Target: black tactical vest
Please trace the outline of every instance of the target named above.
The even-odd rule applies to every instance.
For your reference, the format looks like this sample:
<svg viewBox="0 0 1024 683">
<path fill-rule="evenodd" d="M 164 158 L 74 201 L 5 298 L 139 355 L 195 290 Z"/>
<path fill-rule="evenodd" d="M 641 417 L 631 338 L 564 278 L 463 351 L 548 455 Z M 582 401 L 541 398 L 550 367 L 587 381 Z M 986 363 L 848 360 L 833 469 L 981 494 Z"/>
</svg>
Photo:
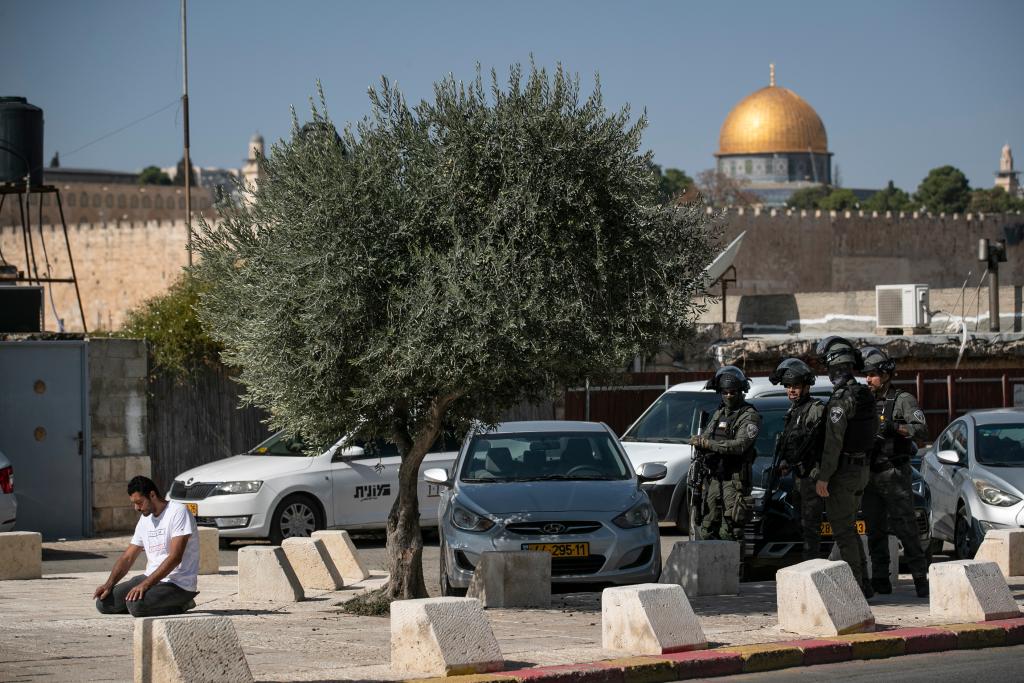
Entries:
<svg viewBox="0 0 1024 683">
<path fill-rule="evenodd" d="M 845 453 L 868 453 L 873 450 L 879 422 L 874 399 L 870 389 L 865 385 L 857 383 L 852 383 L 841 387 L 837 387 L 833 395 L 841 391 L 851 394 L 854 400 L 854 411 L 852 415 L 847 416 L 847 426 L 844 434 L 842 450 Z"/>
<path fill-rule="evenodd" d="M 820 462 L 823 444 L 824 434 L 820 420 L 816 423 L 809 423 L 808 414 L 812 406 L 821 404 L 816 399 L 808 398 L 787 411 L 785 418 L 785 424 L 782 436 L 783 450 L 781 456 L 792 466 L 803 465 L 801 475 L 805 475 L 811 469 Z"/>
<path fill-rule="evenodd" d="M 719 415 L 712 426 L 710 436 L 711 440 L 731 440 L 735 438 L 736 430 L 736 424 L 741 416 L 747 412 L 756 409 L 749 404 L 744 404 L 727 416 Z M 724 458 L 720 456 L 716 457 L 717 475 L 730 475 L 744 470 L 756 457 L 756 449 L 753 445 L 739 457 Z"/>
<path fill-rule="evenodd" d="M 909 438 L 897 433 L 893 434 L 884 438 L 876 439 L 872 460 L 875 466 L 886 466 L 891 460 L 903 461 L 916 454 L 917 448 L 913 441 Z M 879 418 L 879 425 L 888 424 L 895 426 L 893 415 L 896 400 L 905 392 L 896 389 L 883 399 L 876 401 L 876 412 Z"/>
</svg>

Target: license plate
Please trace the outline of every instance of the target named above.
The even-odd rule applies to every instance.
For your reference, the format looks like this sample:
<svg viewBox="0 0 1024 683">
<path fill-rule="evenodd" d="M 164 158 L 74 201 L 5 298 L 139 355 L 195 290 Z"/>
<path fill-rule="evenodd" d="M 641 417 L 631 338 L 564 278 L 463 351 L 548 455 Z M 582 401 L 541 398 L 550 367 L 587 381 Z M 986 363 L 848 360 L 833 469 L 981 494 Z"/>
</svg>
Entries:
<svg viewBox="0 0 1024 683">
<path fill-rule="evenodd" d="M 821 535 L 826 536 L 832 536 L 832 525 L 828 522 L 821 522 Z M 866 523 L 862 520 L 858 520 L 855 524 L 858 535 L 866 535 Z"/>
<path fill-rule="evenodd" d="M 522 544 L 522 550 L 544 551 L 549 553 L 554 557 L 589 557 L 589 543 L 585 542 L 579 543 L 532 543 Z"/>
<path fill-rule="evenodd" d="M 194 503 L 184 503 L 190 512 L 194 516 L 198 516 L 198 504 Z"/>
</svg>

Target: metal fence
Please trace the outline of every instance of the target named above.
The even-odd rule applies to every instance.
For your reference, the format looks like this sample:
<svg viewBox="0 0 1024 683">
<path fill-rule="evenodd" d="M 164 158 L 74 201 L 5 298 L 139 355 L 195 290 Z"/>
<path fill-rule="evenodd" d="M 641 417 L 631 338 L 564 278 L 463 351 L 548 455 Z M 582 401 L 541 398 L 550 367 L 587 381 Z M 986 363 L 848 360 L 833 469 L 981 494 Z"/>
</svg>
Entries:
<svg viewBox="0 0 1024 683">
<path fill-rule="evenodd" d="M 897 386 L 914 394 L 926 416 L 931 437 L 938 435 L 950 421 L 970 410 L 1012 406 L 1024 406 L 1024 367 L 1007 369 L 984 369 L 953 371 L 939 370 L 923 370 L 910 373 L 898 373 L 894 381 Z M 710 373 L 676 372 L 672 373 L 635 373 L 624 376 L 621 383 L 613 386 L 589 386 L 570 388 L 565 392 L 565 419 L 604 421 L 618 434 L 622 434 L 657 397 L 670 386 L 682 382 L 708 379 Z"/>
</svg>

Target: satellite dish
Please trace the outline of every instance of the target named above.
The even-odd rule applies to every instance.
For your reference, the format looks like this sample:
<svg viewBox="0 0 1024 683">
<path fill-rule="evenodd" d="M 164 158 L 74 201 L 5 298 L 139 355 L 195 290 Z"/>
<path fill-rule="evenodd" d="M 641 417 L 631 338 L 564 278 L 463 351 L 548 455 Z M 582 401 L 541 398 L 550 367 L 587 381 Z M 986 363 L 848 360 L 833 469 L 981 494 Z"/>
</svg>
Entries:
<svg viewBox="0 0 1024 683">
<path fill-rule="evenodd" d="M 733 264 L 745 234 L 745 230 L 733 240 L 705 269 L 706 280 L 709 286 L 718 281 Z"/>
</svg>

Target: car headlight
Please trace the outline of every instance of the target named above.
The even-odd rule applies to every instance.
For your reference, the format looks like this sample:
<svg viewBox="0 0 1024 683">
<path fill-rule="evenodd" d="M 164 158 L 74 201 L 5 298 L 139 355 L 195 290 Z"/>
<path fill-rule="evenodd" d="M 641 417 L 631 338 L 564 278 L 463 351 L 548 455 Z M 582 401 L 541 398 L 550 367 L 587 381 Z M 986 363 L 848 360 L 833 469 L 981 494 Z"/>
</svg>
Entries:
<svg viewBox="0 0 1024 683">
<path fill-rule="evenodd" d="M 1019 496 L 1009 493 L 984 480 L 974 480 L 974 486 L 981 500 L 987 504 L 1002 507 L 1006 507 L 1014 505 L 1022 500 Z"/>
<path fill-rule="evenodd" d="M 481 532 L 486 531 L 494 526 L 494 522 L 487 518 L 476 514 L 458 505 L 452 505 L 451 519 L 454 526 L 465 531 Z"/>
<path fill-rule="evenodd" d="M 613 523 L 621 528 L 638 528 L 650 524 L 654 517 L 654 510 L 647 501 L 643 501 L 627 511 L 614 518 Z"/>
<path fill-rule="evenodd" d="M 209 495 L 219 495 L 234 494 L 253 493 L 258 492 L 263 482 L 258 481 L 242 481 L 224 482 L 217 485 Z"/>
</svg>

